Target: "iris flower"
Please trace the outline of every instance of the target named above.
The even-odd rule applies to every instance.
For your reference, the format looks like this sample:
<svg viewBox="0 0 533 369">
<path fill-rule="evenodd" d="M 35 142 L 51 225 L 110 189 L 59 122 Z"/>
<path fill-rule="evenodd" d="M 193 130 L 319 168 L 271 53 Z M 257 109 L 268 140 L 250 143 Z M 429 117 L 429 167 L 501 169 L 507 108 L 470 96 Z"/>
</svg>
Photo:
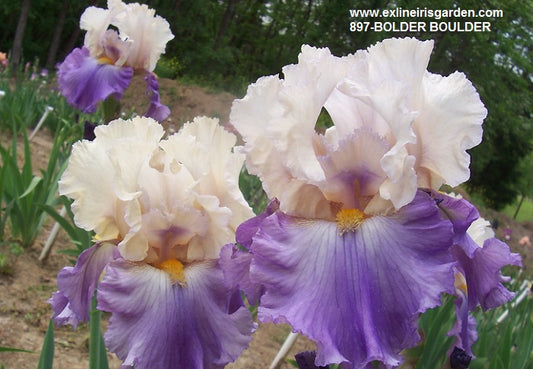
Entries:
<svg viewBox="0 0 533 369">
<path fill-rule="evenodd" d="M 59 67 L 58 74 L 58 82 L 61 91 L 69 103 L 85 112 L 92 113 L 96 111 L 98 102 L 112 96 L 119 101 L 135 73 L 144 74 L 147 85 L 147 94 L 150 98 L 150 104 L 146 115 L 160 121 L 166 119 L 171 111 L 160 102 L 157 82 L 153 71 L 160 56 L 165 51 L 166 43 L 174 38 L 167 21 L 159 16 L 156 16 L 154 10 L 137 3 L 125 4 L 120 0 L 108 0 L 108 10 L 92 6 L 86 9 L 80 18 L 80 28 L 87 31 L 83 47 L 74 49 Z"/>
<path fill-rule="evenodd" d="M 466 200 L 453 198 L 436 191 L 444 184 L 456 186 L 468 179 L 470 158 L 466 151 L 481 142 L 482 123 L 487 113 L 474 87 L 463 74 L 457 72 L 445 77 L 426 71 L 434 42 L 411 39 L 389 39 L 347 57 L 334 57 L 329 50 L 303 46 L 297 64 L 283 67 L 283 80 L 276 76 L 262 77 L 249 87 L 246 96 L 233 104 L 230 120 L 243 138 L 247 170 L 261 179 L 265 191 L 272 200 L 266 211 L 240 226 L 236 236 L 240 247 L 225 247 L 221 259 L 228 286 L 238 286 L 255 300 L 260 300 L 258 317 L 261 322 L 290 323 L 295 331 L 305 334 L 317 343 L 316 366 L 341 363 L 342 368 L 372 368 L 372 362 L 378 361 L 388 369 L 402 364 L 401 350 L 418 344 L 417 319 L 420 313 L 441 304 L 442 293 L 456 294 L 456 275 L 462 273 L 468 286 L 468 309 L 479 306 L 490 308 L 509 300 L 513 295 L 502 286 L 501 266 L 510 263 L 519 264 L 519 257 L 511 253 L 506 245 L 491 238 L 482 247 L 475 245 L 466 231 L 479 214 Z M 318 121 L 330 123 L 323 133 L 315 127 Z"/>
<path fill-rule="evenodd" d="M 239 290 L 226 289 L 218 262 L 219 252 L 223 245 L 234 241 L 235 228 L 253 215 L 238 187 L 238 178 L 244 157 L 231 151 L 237 138 L 219 126 L 217 120 L 201 117 L 187 124 L 177 133 L 161 141 L 164 131 L 158 123 L 149 118 L 136 118 L 130 121 L 116 120 L 105 126 L 96 127 L 94 141 L 83 140 L 74 145 L 68 166 L 59 184 L 61 194 L 74 198 L 72 207 L 77 225 L 87 230 L 94 230 L 98 242 L 81 254 L 75 266 L 63 268 L 58 275 L 58 289 L 50 300 L 53 310 L 53 319 L 58 324 L 71 324 L 75 326 L 89 317 L 90 300 L 97 290 L 98 309 L 112 313 L 104 338 L 106 346 L 123 361 L 123 367 L 148 368 L 221 368 L 227 363 L 236 359 L 249 341 L 253 325 L 250 313 L 243 305 Z"/>
</svg>

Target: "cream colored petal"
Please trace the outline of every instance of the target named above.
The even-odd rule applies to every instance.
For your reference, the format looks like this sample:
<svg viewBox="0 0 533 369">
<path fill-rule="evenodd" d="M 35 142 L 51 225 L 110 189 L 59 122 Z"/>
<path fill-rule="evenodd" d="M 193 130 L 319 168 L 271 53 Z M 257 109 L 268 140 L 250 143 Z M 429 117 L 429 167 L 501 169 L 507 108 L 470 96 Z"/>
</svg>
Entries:
<svg viewBox="0 0 533 369">
<path fill-rule="evenodd" d="M 164 129 L 158 122 L 153 119 L 145 117 L 136 117 L 128 120 L 118 119 L 110 122 L 106 125 L 97 126 L 95 130 L 95 135 L 97 135 L 100 140 L 104 141 L 108 144 L 114 144 L 116 139 L 127 139 L 144 141 L 149 142 L 150 146 L 154 146 L 157 147 L 158 142 L 164 134 Z"/>
<path fill-rule="evenodd" d="M 114 169 L 105 151 L 88 140 L 74 143 L 68 165 L 58 184 L 60 194 L 65 195 L 73 199 L 72 209 L 74 213 L 76 225 L 88 231 L 98 229 L 104 239 L 112 239 L 118 236 L 119 230 L 114 218 L 115 214 L 116 198 L 114 194 Z"/>
<path fill-rule="evenodd" d="M 179 132 L 171 136 L 166 140 L 160 143 L 163 150 L 185 166 L 196 180 L 208 175 L 212 176 L 219 182 L 223 182 L 226 163 L 232 155 L 231 150 L 236 141 L 235 135 L 226 131 L 219 124 L 218 119 L 203 117 L 197 117 L 190 123 L 186 123 Z M 210 190 L 215 190 L 215 186 Z"/>
<path fill-rule="evenodd" d="M 387 140 L 391 148 L 381 159 L 381 166 L 389 179 L 380 187 L 380 192 L 384 199 L 389 200 L 398 208 L 410 202 L 414 197 L 416 190 L 416 173 L 413 167 L 407 166 L 416 162 L 406 149 L 407 145 L 416 144 L 417 138 L 411 126 L 418 115 L 417 102 L 422 96 L 421 84 L 425 73 L 432 47 L 432 42 L 421 42 L 414 39 L 389 39 L 370 47 L 367 53 L 357 53 L 358 63 L 350 72 L 347 78 L 339 87 L 338 93 L 331 98 L 329 111 L 342 133 L 347 134 L 348 119 L 353 118 L 355 125 L 372 130 Z"/>
<path fill-rule="evenodd" d="M 232 214 L 229 208 L 221 207 L 217 197 L 208 195 L 198 195 L 196 198 L 197 207 L 202 213 L 207 224 L 206 230 L 205 234 L 199 235 L 193 238 L 189 243 L 187 257 L 189 261 L 209 259 L 217 259 L 221 249 L 224 245 L 235 241 L 234 233 L 229 225 Z"/>
<path fill-rule="evenodd" d="M 125 11 L 115 18 L 112 24 L 118 28 L 121 39 L 130 44 L 128 54 L 119 62 L 137 69 L 144 69 L 149 71 L 153 71 L 161 55 L 165 50 L 167 42 L 174 38 L 168 22 L 160 16 L 156 16 L 154 10 L 149 8 L 145 4 L 131 3 L 126 5 Z"/>
<path fill-rule="evenodd" d="M 490 222 L 480 216 L 479 218 L 474 221 L 467 230 L 467 234 L 481 247 L 483 247 L 484 242 L 488 239 L 495 237 L 495 234 L 491 226 Z"/>
<path fill-rule="evenodd" d="M 427 73 L 423 85 L 423 89 L 425 96 L 424 103 L 420 110 L 420 115 L 415 121 L 413 126 L 418 138 L 418 147 L 411 147 L 410 151 L 416 153 L 418 157 L 417 167 L 428 169 L 431 174 L 419 185 L 438 189 L 444 183 L 454 187 L 468 180 L 470 173 L 469 169 L 470 157 L 466 151 L 480 143 L 482 138 L 482 124 L 487 112 L 471 82 L 467 80 L 464 74 L 456 72 L 448 77 Z"/>
<path fill-rule="evenodd" d="M 113 21 L 116 16 L 125 10 L 125 5 L 119 0 L 108 0 L 108 9 L 104 9 L 92 6 L 87 8 L 82 15 L 80 19 L 80 28 L 87 31 L 84 41 L 84 46 L 89 49 L 91 56 L 97 58 L 103 56 L 105 47 L 104 37 L 109 26 Z"/>
<path fill-rule="evenodd" d="M 394 178 L 388 177 L 380 187 L 380 195 L 383 199 L 391 201 L 396 209 L 398 209 L 412 201 L 417 189 L 417 176 L 414 167 L 416 159 L 414 156 L 408 155 L 404 147 L 398 154 L 390 157 L 391 160 L 387 165 L 393 168 L 400 168 L 396 171 L 400 174 Z M 384 157 L 385 159 L 389 159 L 388 157 Z"/>
<path fill-rule="evenodd" d="M 257 165 L 266 157 L 281 159 L 280 173 L 286 172 L 296 179 L 318 181 L 323 179 L 324 175 L 314 152 L 313 143 L 316 122 L 324 104 L 340 79 L 349 66 L 344 59 L 335 57 L 326 49 L 318 49 L 303 45 L 298 64 L 283 67 L 284 81 L 275 76 L 261 78 L 249 87 L 245 97 L 234 102 L 230 118 L 231 122 L 242 135 L 246 143 L 245 149 L 251 168 L 255 167 L 263 178 L 268 181 L 266 173 Z M 280 155 L 270 155 L 267 151 L 277 151 Z M 273 187 L 269 182 L 266 186 Z M 282 194 L 272 194 L 277 197 Z"/>
<path fill-rule="evenodd" d="M 233 104 L 230 119 L 245 141 L 245 145 L 240 151 L 246 155 L 246 165 L 249 173 L 257 175 L 261 178 L 264 190 L 270 198 L 276 197 L 281 198 L 284 194 L 288 185 L 305 185 L 307 179 L 296 161 L 305 159 L 307 163 L 307 170 L 315 180 L 323 178 L 323 174 L 313 150 L 312 143 L 314 132 L 314 121 L 309 123 L 307 128 L 299 130 L 295 127 L 303 122 L 297 120 L 292 124 L 284 117 L 286 108 L 278 99 L 283 89 L 283 83 L 276 77 L 265 77 L 260 79 L 253 85 L 249 87 L 247 95 L 241 100 L 237 100 Z M 296 199 L 287 198 L 294 203 L 282 205 L 287 206 L 285 210 L 297 208 L 293 205 L 300 202 Z M 307 199 L 311 202 L 319 201 L 323 198 L 320 194 L 320 198 Z M 303 148 L 308 146 L 297 155 L 297 147 Z M 285 128 L 289 129 L 293 132 L 283 133 Z M 317 170 L 309 169 L 318 165 Z M 296 154 L 297 158 L 289 159 Z M 299 191 L 293 191 L 296 195 Z M 304 143 L 304 139 L 309 141 Z M 307 156 L 304 152 L 311 156 Z"/>
<path fill-rule="evenodd" d="M 229 208 L 232 213 L 231 226 L 234 231 L 239 224 L 253 216 L 252 210 L 246 202 L 238 186 L 239 176 L 243 165 L 244 155 L 231 152 L 237 138 L 219 125 L 218 120 L 205 117 L 197 117 L 190 123 L 185 124 L 179 132 L 161 143 L 161 147 L 172 157 L 179 161 L 191 174 L 196 181 L 193 190 L 199 194 L 208 194 L 216 196 L 220 202 L 220 206 Z"/>
<path fill-rule="evenodd" d="M 148 239 L 144 233 L 140 232 L 143 223 L 142 218 L 142 212 L 141 205 L 138 199 L 126 202 L 124 208 L 125 210 L 123 216 L 125 221 L 129 228 L 127 233 L 123 239 L 118 245 L 118 249 L 122 257 L 127 260 L 134 261 L 142 261 L 147 256 L 149 247 Z"/>
<path fill-rule="evenodd" d="M 337 146 L 331 149 L 330 153 L 320 158 L 321 163 L 326 174 L 325 182 L 318 184 L 326 198 L 330 201 L 342 204 L 342 208 L 352 208 L 363 209 L 370 200 L 378 191 L 380 186 L 387 176 L 381 167 L 380 160 L 389 148 L 389 144 L 382 138 L 371 131 L 359 129 L 340 141 Z"/>
<path fill-rule="evenodd" d="M 280 210 L 284 213 L 299 217 L 310 219 L 321 219 L 333 221 L 337 210 L 329 200 L 327 200 L 321 190 L 315 185 L 309 184 L 301 180 L 293 179 L 284 186 L 284 192 L 279 199 L 280 203 Z"/>
<path fill-rule="evenodd" d="M 225 191 L 219 192 L 218 196 L 221 206 L 229 208 L 232 212 L 232 216 L 229 224 L 234 232 L 240 224 L 254 216 L 253 211 L 245 199 L 239 187 L 239 178 L 243 165 L 245 157 L 244 154 L 234 153 L 226 163 L 224 177 L 226 187 Z"/>
<path fill-rule="evenodd" d="M 137 185 L 138 174 L 142 166 L 147 164 L 152 152 L 157 148 L 158 142 L 163 133 L 162 129 L 155 121 L 145 118 L 137 118 L 129 121 L 118 120 L 96 128 L 95 133 L 96 137 L 94 141 L 83 141 L 76 143 L 73 147 L 69 163 L 59 183 L 59 190 L 61 194 L 66 195 L 74 199 L 73 208 L 76 223 L 81 227 L 87 230 L 95 230 L 98 236 L 104 239 L 116 238 L 123 233 L 124 227 L 122 222 L 124 207 L 120 204 L 138 198 L 141 194 Z"/>
<path fill-rule="evenodd" d="M 104 54 L 104 49 L 102 43 L 105 34 L 109 26 L 111 19 L 110 13 L 108 9 L 104 9 L 92 6 L 87 8 L 82 15 L 80 19 L 80 28 L 87 31 L 84 40 L 84 46 L 89 49 L 91 56 L 97 58 Z"/>
<path fill-rule="evenodd" d="M 118 249 L 121 255 L 125 260 L 134 261 L 142 261 L 146 258 L 148 254 L 149 246 L 148 241 L 146 237 L 143 233 L 139 232 L 130 231 L 122 241 L 118 245 Z"/>
<path fill-rule="evenodd" d="M 375 83 L 382 81 L 402 81 L 410 90 L 408 92 L 413 100 L 417 100 L 421 98 L 421 92 L 419 88 L 425 75 L 434 43 L 432 40 L 422 41 L 412 38 L 402 38 L 404 39 L 391 38 L 378 43 L 368 48 L 369 68 L 369 80 Z"/>
<path fill-rule="evenodd" d="M 139 189 L 142 191 L 141 200 L 143 207 L 147 212 L 151 209 L 158 209 L 161 211 L 170 213 L 174 207 L 192 206 L 194 200 L 192 191 L 196 182 L 187 169 L 181 164 L 166 157 L 164 168 L 160 171 L 150 166 L 143 167 L 140 172 L 137 182 Z"/>
</svg>

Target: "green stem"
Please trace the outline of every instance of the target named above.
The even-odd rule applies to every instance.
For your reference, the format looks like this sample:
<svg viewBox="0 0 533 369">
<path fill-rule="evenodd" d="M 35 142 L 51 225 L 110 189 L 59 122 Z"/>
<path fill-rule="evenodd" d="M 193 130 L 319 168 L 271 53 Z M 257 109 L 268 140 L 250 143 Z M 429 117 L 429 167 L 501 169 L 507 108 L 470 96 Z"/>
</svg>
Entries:
<svg viewBox="0 0 533 369">
<path fill-rule="evenodd" d="M 101 312 L 96 308 L 97 304 L 96 293 L 91 300 L 90 320 L 89 325 L 90 325 L 89 358 L 89 369 L 108 369 L 108 365 L 106 351 L 101 331 Z"/>
<path fill-rule="evenodd" d="M 524 196 L 525 197 L 522 193 L 521 198 L 521 199 L 517 207 L 513 216 L 513 218 L 515 221 L 520 210 L 524 200 Z"/>
</svg>

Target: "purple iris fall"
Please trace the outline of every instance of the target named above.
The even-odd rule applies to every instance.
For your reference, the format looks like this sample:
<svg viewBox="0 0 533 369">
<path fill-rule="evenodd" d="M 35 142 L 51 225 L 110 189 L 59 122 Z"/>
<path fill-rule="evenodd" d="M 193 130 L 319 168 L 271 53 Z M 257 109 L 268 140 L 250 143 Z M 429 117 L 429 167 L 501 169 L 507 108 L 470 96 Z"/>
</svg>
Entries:
<svg viewBox="0 0 533 369">
<path fill-rule="evenodd" d="M 258 175 L 269 198 L 273 199 L 265 212 L 241 225 L 236 235 L 240 248 L 228 246 L 222 250 L 221 262 L 228 286 L 239 287 L 254 301 L 260 301 L 258 317 L 261 322 L 287 323 L 317 343 L 316 367 L 337 363 L 343 368 L 371 368 L 376 360 L 385 368 L 395 368 L 403 362 L 401 351 L 419 343 L 417 321 L 419 314 L 441 304 L 442 293 L 457 295 L 457 323 L 450 334 L 456 335 L 456 346 L 468 353 L 475 337 L 475 323 L 468 313 L 479 305 L 484 309 L 495 307 L 511 299 L 513 294 L 505 289 L 500 269 L 507 264 L 520 265 L 520 257 L 491 235 L 477 239 L 479 213 L 468 201 L 437 192 L 443 184 L 456 186 L 468 180 L 470 159 L 466 151 L 481 142 L 483 121 L 487 113 L 475 89 L 461 72 L 445 77 L 426 71 L 434 42 L 412 39 L 389 39 L 347 57 L 334 57 L 328 50 L 303 46 L 297 64 L 283 67 L 283 80 L 276 76 L 263 77 L 249 87 L 246 96 L 233 104 L 230 120 L 245 141 L 240 151 L 245 154 L 248 172 Z M 318 121 L 328 128 L 315 130 Z"/>
<path fill-rule="evenodd" d="M 53 319 L 58 325 L 69 324 L 75 326 L 89 318 L 90 301 L 96 290 L 99 310 L 110 312 L 111 316 L 104 338 L 106 346 L 122 360 L 124 369 L 134 365 L 136 369 L 167 368 L 215 369 L 235 360 L 249 343 L 254 326 L 250 312 L 243 306 L 240 291 L 226 287 L 218 259 L 221 246 L 234 241 L 236 227 L 254 215 L 237 186 L 244 155 L 231 152 L 237 137 L 221 128 L 216 120 L 203 117 L 186 124 L 179 132 L 163 140 L 164 131 L 161 125 L 149 118 L 138 118 L 129 121 L 117 120 L 96 128 L 94 141 L 84 140 L 74 144 L 68 166 L 59 183 L 60 192 L 74 199 L 72 206 L 77 226 L 96 232 L 96 244 L 81 254 L 75 266 L 63 268 L 58 275 L 58 290 L 49 301 L 53 310 Z"/>
<path fill-rule="evenodd" d="M 135 73 L 144 74 L 147 82 L 147 95 L 149 95 L 150 104 L 145 116 L 161 121 L 168 117 L 170 110 L 160 102 L 157 82 L 153 71 L 160 56 L 165 51 L 166 43 L 174 38 L 167 21 L 155 14 L 154 10 L 137 3 L 125 4 L 120 0 L 108 0 L 108 9 L 93 7 L 87 8 L 80 18 L 80 28 L 87 31 L 83 47 L 74 49 L 58 67 L 58 82 L 61 92 L 70 104 L 85 112 L 92 113 L 96 111 L 98 103 L 111 96 L 119 101 Z M 119 30 L 109 29 L 109 25 Z"/>
</svg>

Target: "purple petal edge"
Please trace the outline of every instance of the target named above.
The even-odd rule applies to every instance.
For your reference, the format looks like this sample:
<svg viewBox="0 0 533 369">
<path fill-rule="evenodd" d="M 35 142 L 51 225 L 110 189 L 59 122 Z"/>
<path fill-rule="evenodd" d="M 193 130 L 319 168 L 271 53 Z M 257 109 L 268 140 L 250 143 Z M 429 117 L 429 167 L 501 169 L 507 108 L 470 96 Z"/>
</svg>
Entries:
<svg viewBox="0 0 533 369">
<path fill-rule="evenodd" d="M 160 95 L 158 91 L 158 83 L 156 78 L 153 73 L 148 73 L 144 78 L 147 84 L 146 94 L 149 96 L 150 104 L 148 109 L 144 116 L 152 118 L 160 122 L 166 119 L 170 114 L 170 109 L 165 105 L 160 102 Z"/>
<path fill-rule="evenodd" d="M 172 283 L 167 273 L 149 265 L 130 263 L 120 259 L 110 263 L 106 269 L 106 274 L 98 288 L 98 308 L 112 313 L 107 331 L 104 336 L 107 347 L 123 361 L 123 369 L 133 365 L 138 369 L 158 368 L 221 369 L 228 363 L 235 360 L 249 343 L 254 325 L 249 312 L 241 303 L 239 308 L 236 303 L 236 294 L 224 287 L 222 273 L 215 261 L 205 262 L 185 267 L 186 279 L 185 285 Z"/>
<path fill-rule="evenodd" d="M 341 362 L 343 368 L 364 368 L 376 359 L 389 369 L 403 362 L 399 351 L 417 344 L 419 338 L 416 321 L 419 313 L 441 304 L 441 293 L 454 293 L 453 260 L 450 251 L 453 235 L 451 222 L 442 219 L 435 200 L 420 190 L 414 201 L 390 217 L 375 217 L 366 219 L 356 231 L 340 235 L 335 222 L 294 218 L 279 212 L 265 218 L 253 238 L 251 248 L 253 258 L 250 268 L 250 278 L 265 287 L 258 315 L 261 322 L 289 323 L 297 331 L 316 341 L 318 350 L 315 365 L 320 366 Z"/>
<path fill-rule="evenodd" d="M 229 288 L 241 289 L 245 294 L 248 300 L 251 305 L 257 305 L 264 290 L 260 283 L 256 283 L 250 279 L 250 266 L 253 256 L 249 251 L 253 239 L 264 219 L 273 214 L 279 209 L 279 201 L 274 198 L 267 206 L 264 212 L 244 222 L 237 228 L 236 235 L 237 244 L 228 244 L 223 247 L 220 254 L 219 264 L 224 274 L 225 285 Z"/>
<path fill-rule="evenodd" d="M 473 257 L 469 257 L 467 253 L 459 246 L 454 246 L 453 251 L 455 257 L 458 262 L 458 269 L 462 272 L 465 277 L 468 288 L 468 302 L 469 310 L 473 310 L 479 305 L 485 310 L 497 307 L 509 301 L 514 297 L 515 293 L 511 292 L 504 287 L 502 283 L 509 279 L 502 275 L 501 270 L 504 266 L 509 265 L 522 266 L 520 254 L 512 253 L 507 244 L 495 238 L 485 240 L 483 247 L 479 247 L 474 253 Z"/>
<path fill-rule="evenodd" d="M 440 193 L 433 193 L 445 215 L 452 222 L 454 229 L 454 245 L 452 249 L 453 257 L 458 263 L 457 268 L 464 275 L 468 289 L 468 305 L 470 312 L 479 305 L 485 310 L 499 306 L 513 298 L 514 294 L 506 289 L 501 282 L 507 282 L 507 278 L 502 275 L 501 270 L 506 265 L 522 266 L 521 255 L 512 252 L 507 244 L 495 238 L 486 239 L 481 247 L 468 235 L 467 230 L 474 220 L 479 219 L 479 213 L 472 204 L 463 199 L 456 199 Z"/>
<path fill-rule="evenodd" d="M 58 289 L 48 301 L 52 306 L 53 313 L 51 317 L 57 325 L 72 324 L 75 328 L 79 322 L 88 321 L 89 317 L 90 303 L 95 291 L 100 276 L 106 265 L 112 260 L 117 257 L 115 245 L 110 244 L 96 244 L 81 253 L 74 267 L 65 267 L 58 274 L 57 281 Z"/>
<path fill-rule="evenodd" d="M 253 256 L 250 252 L 242 250 L 236 245 L 232 244 L 228 244 L 223 247 L 220 254 L 219 264 L 224 276 L 224 282 L 227 288 L 232 289 L 239 289 L 243 291 L 251 305 L 257 305 L 263 292 L 263 287 L 250 279 L 250 266 Z"/>
<path fill-rule="evenodd" d="M 87 113 L 94 113 L 97 109 L 98 102 L 102 101 L 111 95 L 120 100 L 125 90 L 128 86 L 133 75 L 133 69 L 130 67 L 119 67 L 108 64 L 101 64 L 89 55 L 89 50 L 84 47 L 74 49 L 65 59 L 60 65 L 58 69 L 58 84 L 61 92 L 65 97 L 70 105 L 74 106 Z"/>
</svg>

